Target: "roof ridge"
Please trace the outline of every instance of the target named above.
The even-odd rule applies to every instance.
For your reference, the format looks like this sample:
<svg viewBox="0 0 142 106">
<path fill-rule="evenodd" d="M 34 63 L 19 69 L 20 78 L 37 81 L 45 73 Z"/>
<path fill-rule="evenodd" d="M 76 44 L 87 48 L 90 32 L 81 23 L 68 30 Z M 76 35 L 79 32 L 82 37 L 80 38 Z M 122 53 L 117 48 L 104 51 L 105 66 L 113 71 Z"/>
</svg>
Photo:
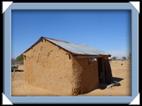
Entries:
<svg viewBox="0 0 142 106">
<path fill-rule="evenodd" d="M 64 40 L 58 39 L 47 37 L 41 37 L 46 39 L 49 40 L 47 39 L 52 40 L 59 41 L 67 43 L 71 43 L 69 42 Z"/>
</svg>

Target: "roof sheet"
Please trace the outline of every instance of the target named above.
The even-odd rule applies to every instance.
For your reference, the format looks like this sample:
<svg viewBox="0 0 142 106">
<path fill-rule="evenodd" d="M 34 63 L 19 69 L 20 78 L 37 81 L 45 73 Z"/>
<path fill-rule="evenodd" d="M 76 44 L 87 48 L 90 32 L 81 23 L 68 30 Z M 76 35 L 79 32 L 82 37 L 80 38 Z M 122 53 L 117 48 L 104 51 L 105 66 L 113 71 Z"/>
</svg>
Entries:
<svg viewBox="0 0 142 106">
<path fill-rule="evenodd" d="M 96 49 L 95 48 L 84 45 L 80 45 L 72 43 L 65 41 L 53 39 L 52 38 L 42 37 L 53 43 L 67 50 L 68 51 L 69 51 L 74 54 L 89 55 L 110 55 L 108 54 L 103 51 Z"/>
</svg>

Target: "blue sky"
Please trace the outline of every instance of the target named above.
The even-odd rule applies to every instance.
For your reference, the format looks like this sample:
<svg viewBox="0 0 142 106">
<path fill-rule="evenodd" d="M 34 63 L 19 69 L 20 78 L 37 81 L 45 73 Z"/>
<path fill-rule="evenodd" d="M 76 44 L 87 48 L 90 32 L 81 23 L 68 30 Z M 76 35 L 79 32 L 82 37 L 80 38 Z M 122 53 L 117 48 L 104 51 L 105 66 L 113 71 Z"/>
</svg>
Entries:
<svg viewBox="0 0 142 106">
<path fill-rule="evenodd" d="M 98 11 L 93 10 L 89 11 L 73 10 L 68 11 L 56 10 L 36 11 L 14 10 L 12 13 L 12 57 L 16 57 L 19 55 L 28 48 L 34 43 L 42 36 L 65 40 L 74 43 L 87 45 L 104 51 L 109 53 L 113 56 L 121 57 L 122 56 L 127 56 L 129 52 L 129 39 L 131 38 L 130 29 L 130 12 L 128 11 L 102 11 L 98 10 Z"/>
</svg>

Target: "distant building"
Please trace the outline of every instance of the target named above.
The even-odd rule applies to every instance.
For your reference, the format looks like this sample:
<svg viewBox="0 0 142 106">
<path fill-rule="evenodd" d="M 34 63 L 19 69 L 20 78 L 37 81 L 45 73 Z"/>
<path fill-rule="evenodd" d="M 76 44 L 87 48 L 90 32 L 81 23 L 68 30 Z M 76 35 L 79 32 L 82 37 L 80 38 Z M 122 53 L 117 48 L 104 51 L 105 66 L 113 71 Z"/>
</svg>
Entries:
<svg viewBox="0 0 142 106">
<path fill-rule="evenodd" d="M 111 69 L 108 58 L 110 55 L 96 49 L 85 46 L 79 45 L 64 41 L 45 37 L 42 37 L 34 44 L 22 54 L 24 59 L 24 69 L 26 81 L 30 84 L 36 86 L 43 88 L 45 88 L 50 91 L 57 95 L 76 95 L 84 93 L 86 93 L 95 89 L 98 88 L 99 84 L 101 83 L 106 84 L 110 84 L 112 81 L 112 74 Z"/>
</svg>

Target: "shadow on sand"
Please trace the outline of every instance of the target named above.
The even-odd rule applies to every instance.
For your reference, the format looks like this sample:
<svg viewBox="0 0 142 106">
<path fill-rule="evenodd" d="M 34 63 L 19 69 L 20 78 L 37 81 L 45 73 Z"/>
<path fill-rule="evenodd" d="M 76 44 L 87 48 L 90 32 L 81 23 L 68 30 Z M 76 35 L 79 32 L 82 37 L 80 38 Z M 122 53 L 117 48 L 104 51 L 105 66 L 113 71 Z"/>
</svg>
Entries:
<svg viewBox="0 0 142 106">
<path fill-rule="evenodd" d="M 120 82 L 121 80 L 122 82 L 123 78 L 113 77 L 112 79 L 112 83 L 110 84 L 100 84 L 99 87 L 100 89 L 104 89 L 110 86 L 110 87 L 115 86 L 120 86 L 121 85 Z"/>
<path fill-rule="evenodd" d="M 122 80 L 123 80 L 123 78 L 114 77 L 112 78 L 114 83 L 114 81 L 119 82 Z"/>
</svg>

